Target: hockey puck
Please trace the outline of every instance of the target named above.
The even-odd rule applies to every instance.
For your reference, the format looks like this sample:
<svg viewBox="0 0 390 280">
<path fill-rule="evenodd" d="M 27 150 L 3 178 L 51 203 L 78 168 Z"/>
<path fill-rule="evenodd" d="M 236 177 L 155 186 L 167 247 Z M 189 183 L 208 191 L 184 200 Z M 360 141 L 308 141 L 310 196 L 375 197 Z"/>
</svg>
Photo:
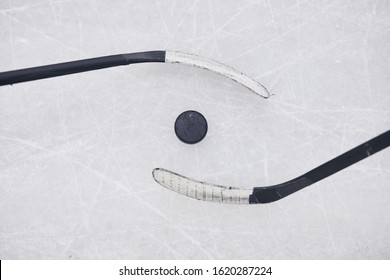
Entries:
<svg viewBox="0 0 390 280">
<path fill-rule="evenodd" d="M 200 142 L 205 136 L 207 132 L 208 128 L 207 122 L 203 115 L 196 111 L 191 110 L 181 113 L 176 119 L 174 127 L 176 135 L 181 141 L 187 144 L 194 144 Z"/>
</svg>

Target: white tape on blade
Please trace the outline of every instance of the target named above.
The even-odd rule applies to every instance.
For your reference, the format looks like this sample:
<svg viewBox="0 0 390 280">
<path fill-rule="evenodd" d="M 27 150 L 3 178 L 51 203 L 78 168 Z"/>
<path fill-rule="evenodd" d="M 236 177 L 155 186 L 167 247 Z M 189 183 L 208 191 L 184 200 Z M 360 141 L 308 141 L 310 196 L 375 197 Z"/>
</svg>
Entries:
<svg viewBox="0 0 390 280">
<path fill-rule="evenodd" d="M 207 59 L 191 54 L 173 51 L 166 51 L 165 62 L 174 63 L 179 63 L 193 66 L 208 70 L 219 74 L 229 78 L 246 87 L 253 92 L 260 96 L 264 98 L 270 97 L 270 92 L 261 84 L 242 73 L 238 71 L 233 68 L 216 61 L 211 60 Z"/>
<path fill-rule="evenodd" d="M 186 196 L 200 200 L 214 202 L 233 204 L 249 204 L 249 197 L 252 193 L 254 189 L 241 189 L 216 185 L 211 184 L 194 180 L 164 169 L 157 168 L 153 170 L 153 177 L 159 184 L 166 188 Z"/>
</svg>

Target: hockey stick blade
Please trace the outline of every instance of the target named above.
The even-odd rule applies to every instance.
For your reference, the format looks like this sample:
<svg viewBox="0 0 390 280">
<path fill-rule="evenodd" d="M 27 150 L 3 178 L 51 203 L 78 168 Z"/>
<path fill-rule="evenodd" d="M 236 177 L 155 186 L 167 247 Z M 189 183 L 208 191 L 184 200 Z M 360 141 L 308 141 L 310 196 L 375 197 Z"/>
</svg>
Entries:
<svg viewBox="0 0 390 280">
<path fill-rule="evenodd" d="M 260 204 L 274 202 L 292 194 L 356 163 L 361 160 L 370 156 L 390 146 L 390 130 L 358 146 L 335 158 L 292 180 L 276 185 L 262 187 L 246 188 L 242 189 L 238 188 L 211 184 L 205 182 L 194 180 L 162 168 L 157 168 L 153 170 L 153 176 L 156 182 L 165 187 L 171 190 L 195 199 L 214 202 L 236 204 Z"/>
<path fill-rule="evenodd" d="M 253 190 L 252 188 L 244 189 L 211 184 L 204 182 L 194 180 L 168 170 L 160 168 L 153 169 L 153 179 L 161 185 L 166 188 L 186 196 L 200 200 L 214 202 L 234 204 L 249 204 L 249 197 Z"/>
</svg>

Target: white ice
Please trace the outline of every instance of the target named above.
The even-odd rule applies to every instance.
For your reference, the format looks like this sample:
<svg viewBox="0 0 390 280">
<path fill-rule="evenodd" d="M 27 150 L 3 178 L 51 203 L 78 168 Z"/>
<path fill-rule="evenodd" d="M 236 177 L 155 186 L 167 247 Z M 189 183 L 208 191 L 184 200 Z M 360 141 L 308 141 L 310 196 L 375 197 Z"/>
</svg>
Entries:
<svg viewBox="0 0 390 280">
<path fill-rule="evenodd" d="M 152 179 L 152 170 L 157 167 L 169 169 L 189 177 L 215 184 L 239 187 L 271 185 L 290 179 L 390 129 L 390 1 L 238 1 L 232 0 L 200 1 L 131 1 L 19 0 L 0 2 L 0 71 L 4 71 L 111 54 L 166 49 L 192 53 L 230 65 L 265 85 L 273 95 L 268 100 L 252 94 L 249 90 L 224 77 L 201 69 L 175 64 L 147 64 L 126 66 L 8 86 L 0 87 L 0 259 L 390 259 L 390 149 L 385 150 L 308 188 L 277 202 L 266 205 L 229 205 L 197 201 L 163 188 Z M 197 145 L 185 145 L 177 139 L 172 128 L 179 113 L 190 109 L 200 111 L 208 119 L 209 130 L 204 140 Z"/>
</svg>

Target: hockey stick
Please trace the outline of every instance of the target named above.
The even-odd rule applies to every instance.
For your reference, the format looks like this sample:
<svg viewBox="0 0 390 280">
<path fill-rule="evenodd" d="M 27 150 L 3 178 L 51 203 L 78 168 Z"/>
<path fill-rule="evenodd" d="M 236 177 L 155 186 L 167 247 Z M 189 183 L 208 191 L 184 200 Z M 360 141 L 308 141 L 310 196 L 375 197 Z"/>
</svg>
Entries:
<svg viewBox="0 0 390 280">
<path fill-rule="evenodd" d="M 66 75 L 112 67 L 140 63 L 148 63 L 152 62 L 161 63 L 179 63 L 193 66 L 214 72 L 233 80 L 242 85 L 261 97 L 266 98 L 270 97 L 270 92 L 264 86 L 231 67 L 225 65 L 216 61 L 207 59 L 191 54 L 173 51 L 149 51 L 145 52 L 133 53 L 107 56 L 62 63 L 10 71 L 0 73 L 0 86 L 7 85 Z"/>
<path fill-rule="evenodd" d="M 244 204 L 270 203 L 281 199 L 304 188 L 313 184 L 345 168 L 390 146 L 390 130 L 358 146 L 331 160 L 292 180 L 276 185 L 264 187 L 244 188 L 245 189 L 215 185 L 191 179 L 167 170 L 158 168 L 153 170 L 153 177 L 159 184 L 171 190 L 195 199 L 206 201 L 225 203 Z"/>
</svg>

